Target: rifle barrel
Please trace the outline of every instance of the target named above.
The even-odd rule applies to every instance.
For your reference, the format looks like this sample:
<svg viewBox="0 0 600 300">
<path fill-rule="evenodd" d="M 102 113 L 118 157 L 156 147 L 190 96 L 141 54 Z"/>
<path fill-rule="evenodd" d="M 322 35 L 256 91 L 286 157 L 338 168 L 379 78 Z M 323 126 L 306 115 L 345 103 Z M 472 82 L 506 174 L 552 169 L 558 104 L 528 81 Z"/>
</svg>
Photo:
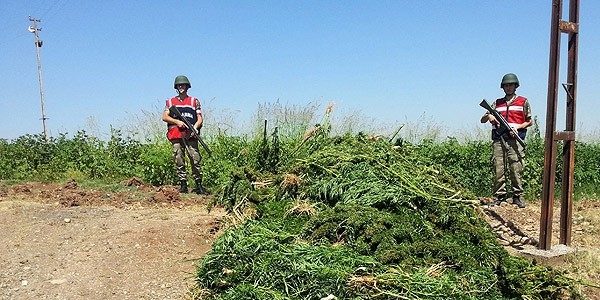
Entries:
<svg viewBox="0 0 600 300">
<path fill-rule="evenodd" d="M 506 119 L 501 115 L 494 109 L 491 106 L 486 100 L 487 99 L 483 99 L 480 104 L 480 105 L 493 115 L 500 124 L 501 127 L 513 133 L 514 137 L 521 146 L 525 147 L 526 143 L 520 137 L 518 134 L 517 130 L 510 126 Z"/>
<path fill-rule="evenodd" d="M 198 130 L 191 124 L 187 118 L 183 117 L 183 116 L 177 107 L 173 106 L 172 105 L 169 109 L 170 112 L 174 114 L 177 118 L 183 121 L 186 125 L 194 134 L 198 140 L 201 145 L 210 157 L 211 155 L 212 157 L 212 152 L 209 148 L 207 144 L 203 141 L 199 134 Z"/>
</svg>

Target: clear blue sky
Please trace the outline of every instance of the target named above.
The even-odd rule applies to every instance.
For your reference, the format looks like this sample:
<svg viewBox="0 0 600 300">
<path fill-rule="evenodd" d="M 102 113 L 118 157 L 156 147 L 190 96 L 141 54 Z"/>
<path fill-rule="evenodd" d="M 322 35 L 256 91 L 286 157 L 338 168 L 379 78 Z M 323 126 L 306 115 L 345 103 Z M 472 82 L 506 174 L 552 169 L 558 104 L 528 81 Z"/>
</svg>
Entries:
<svg viewBox="0 0 600 300">
<path fill-rule="evenodd" d="M 337 111 L 359 111 L 365 116 L 389 123 L 417 122 L 424 116 L 454 131 L 480 127 L 479 120 L 484 110 L 478 105 L 482 98 L 490 100 L 503 96 L 499 84 L 503 74 L 514 71 L 522 82 L 518 92 L 529 98 L 536 116 L 544 122 L 546 113 L 551 7 L 552 1 L 488 0 L 436 1 L 432 0 L 394 1 L 145 1 L 2 0 L 0 5 L 0 103 L 3 113 L 0 119 L 0 138 L 12 139 L 22 135 L 43 132 L 34 34 L 27 31 L 30 16 L 40 19 L 41 59 L 48 128 L 52 136 L 86 128 L 90 118 L 102 126 L 120 126 L 142 111 L 161 111 L 165 99 L 175 95 L 172 85 L 175 75 L 186 74 L 192 82 L 190 93 L 203 101 L 206 110 L 235 112 L 241 119 L 252 117 L 259 103 L 279 102 L 288 105 L 335 102 Z M 600 123 L 596 117 L 599 110 L 600 85 L 596 82 L 600 77 L 600 0 L 581 0 L 577 128 L 589 132 L 598 132 Z M 559 108 L 564 111 L 565 94 L 560 87 Z M 561 62 L 566 63 L 565 34 Z M 561 83 L 565 82 L 566 68 L 561 68 Z M 559 117 L 559 130 L 564 128 L 564 117 Z"/>
</svg>

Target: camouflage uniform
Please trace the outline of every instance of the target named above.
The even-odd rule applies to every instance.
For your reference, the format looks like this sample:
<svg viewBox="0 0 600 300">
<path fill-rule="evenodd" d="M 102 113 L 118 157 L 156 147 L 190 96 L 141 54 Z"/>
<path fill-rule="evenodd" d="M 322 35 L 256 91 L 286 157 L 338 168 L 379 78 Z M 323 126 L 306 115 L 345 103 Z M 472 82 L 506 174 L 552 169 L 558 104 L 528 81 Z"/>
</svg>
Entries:
<svg viewBox="0 0 600 300">
<path fill-rule="evenodd" d="M 525 165 L 525 152 L 523 148 L 509 130 L 499 130 L 498 120 L 487 112 L 481 117 L 481 123 L 485 123 L 489 121 L 495 126 L 492 132 L 492 159 L 494 171 L 494 180 L 493 193 L 496 199 L 491 205 L 498 205 L 507 200 L 506 176 L 510 178 L 512 189 L 512 202 L 520 208 L 526 207 L 521 200 L 521 196 L 524 190 L 523 185 L 522 176 Z M 491 106 L 498 114 L 504 118 L 510 127 L 514 128 L 521 139 L 525 139 L 527 128 L 532 125 L 531 116 L 531 108 L 527 98 L 521 96 L 517 96 L 516 90 L 519 86 L 519 81 L 516 75 L 512 73 L 508 73 L 503 76 L 500 86 L 505 92 L 505 96 L 496 100 Z"/>
<path fill-rule="evenodd" d="M 186 163 L 185 156 L 187 151 L 189 156 L 193 178 L 197 186 L 193 191 L 199 194 L 210 194 L 202 185 L 201 157 L 199 151 L 198 144 L 199 142 L 196 136 L 190 135 L 191 129 L 185 129 L 186 124 L 182 121 L 187 121 L 190 126 L 194 126 L 198 131 L 201 127 L 203 122 L 200 105 L 200 101 L 196 98 L 187 95 L 187 90 L 192 87 L 186 76 L 182 75 L 176 77 L 173 87 L 178 91 L 178 96 L 170 99 L 166 101 L 166 106 L 162 118 L 167 124 L 167 137 L 172 144 L 173 148 L 172 154 L 176 167 L 181 186 L 179 192 L 188 193 Z M 170 107 L 176 108 L 175 115 L 171 115 Z M 176 119 L 177 116 L 185 120 L 180 120 Z"/>
<path fill-rule="evenodd" d="M 518 143 L 516 139 L 505 134 L 501 137 L 499 136 L 493 139 L 492 148 L 492 159 L 494 171 L 494 180 L 493 193 L 496 198 L 507 198 L 506 179 L 507 172 L 512 186 L 512 192 L 513 196 L 519 196 L 524 192 L 523 185 L 522 176 L 525 165 L 525 152 L 523 147 Z M 531 109 L 528 101 L 526 101 L 524 107 L 524 113 L 527 119 L 531 119 Z M 508 101 L 507 105 L 511 105 L 513 101 Z M 491 106 L 495 109 L 495 101 Z"/>
<path fill-rule="evenodd" d="M 181 139 L 169 140 L 172 144 L 173 155 L 173 159 L 175 163 L 178 177 L 180 181 L 187 181 L 187 175 L 185 155 L 187 148 L 187 153 L 189 153 L 191 166 L 192 175 L 195 182 L 202 182 L 201 160 L 201 156 L 199 150 L 198 140 L 194 138 L 187 139 Z"/>
</svg>

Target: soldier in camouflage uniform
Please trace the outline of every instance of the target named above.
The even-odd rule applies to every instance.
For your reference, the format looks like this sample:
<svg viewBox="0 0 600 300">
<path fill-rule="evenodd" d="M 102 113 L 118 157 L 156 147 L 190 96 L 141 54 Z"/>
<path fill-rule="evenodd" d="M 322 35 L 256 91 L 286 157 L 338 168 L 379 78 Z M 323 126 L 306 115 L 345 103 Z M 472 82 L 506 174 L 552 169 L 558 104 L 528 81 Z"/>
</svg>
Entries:
<svg viewBox="0 0 600 300">
<path fill-rule="evenodd" d="M 512 203 L 521 208 L 526 207 L 521 198 L 523 191 L 523 187 L 522 176 L 525 164 L 524 160 L 525 156 L 524 148 L 517 142 L 512 131 L 505 131 L 501 134 L 498 133 L 498 129 L 499 123 L 491 113 L 487 112 L 481 119 L 481 123 L 485 123 L 489 121 L 493 126 L 492 133 L 492 144 L 494 175 L 494 188 L 493 193 L 496 199 L 490 206 L 496 206 L 507 201 L 506 177 L 510 178 L 512 189 Z M 512 128 L 516 129 L 520 138 L 525 140 L 527 128 L 532 125 L 531 107 L 526 97 L 516 95 L 516 90 L 519 86 L 519 81 L 516 75 L 511 72 L 503 76 L 500 86 L 505 91 L 505 96 L 496 100 L 491 106 L 503 116 Z"/>
<path fill-rule="evenodd" d="M 162 116 L 162 120 L 167 123 L 167 137 L 173 146 L 173 158 L 177 168 L 177 174 L 179 178 L 181 186 L 179 191 L 182 193 L 188 193 L 185 153 L 189 153 L 192 173 L 196 186 L 193 192 L 199 194 L 208 195 L 209 193 L 202 185 L 201 158 L 198 147 L 198 138 L 189 132 L 184 121 L 178 119 L 170 113 L 170 107 L 174 106 L 180 111 L 181 115 L 185 118 L 198 130 L 202 127 L 203 121 L 199 99 L 187 95 L 188 90 L 192 85 L 186 76 L 180 75 L 175 78 L 174 85 L 178 95 L 166 101 L 166 106 Z"/>
</svg>

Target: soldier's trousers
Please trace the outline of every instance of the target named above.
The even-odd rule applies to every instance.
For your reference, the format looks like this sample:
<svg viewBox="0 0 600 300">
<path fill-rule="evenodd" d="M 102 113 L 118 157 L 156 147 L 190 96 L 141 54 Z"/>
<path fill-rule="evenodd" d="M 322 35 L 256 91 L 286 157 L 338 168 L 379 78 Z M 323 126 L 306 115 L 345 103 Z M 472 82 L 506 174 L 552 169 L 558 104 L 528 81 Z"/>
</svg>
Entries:
<svg viewBox="0 0 600 300">
<path fill-rule="evenodd" d="M 180 181 L 187 181 L 186 162 L 185 157 L 187 152 L 189 156 L 191 167 L 193 179 L 197 182 L 202 181 L 201 161 L 201 157 L 199 152 L 198 143 L 197 139 L 189 139 L 187 140 L 180 139 L 176 140 L 171 140 L 173 147 L 173 159 L 175 163 L 177 171 L 177 175 Z"/>
<path fill-rule="evenodd" d="M 494 184 L 493 193 L 495 197 L 507 195 L 506 178 L 508 177 L 511 183 L 513 196 L 520 196 L 523 192 L 523 186 L 522 177 L 525 164 L 524 160 L 525 156 L 524 148 L 513 138 L 504 138 L 504 140 L 493 141 L 492 148 L 492 157 L 494 172 Z"/>
</svg>

